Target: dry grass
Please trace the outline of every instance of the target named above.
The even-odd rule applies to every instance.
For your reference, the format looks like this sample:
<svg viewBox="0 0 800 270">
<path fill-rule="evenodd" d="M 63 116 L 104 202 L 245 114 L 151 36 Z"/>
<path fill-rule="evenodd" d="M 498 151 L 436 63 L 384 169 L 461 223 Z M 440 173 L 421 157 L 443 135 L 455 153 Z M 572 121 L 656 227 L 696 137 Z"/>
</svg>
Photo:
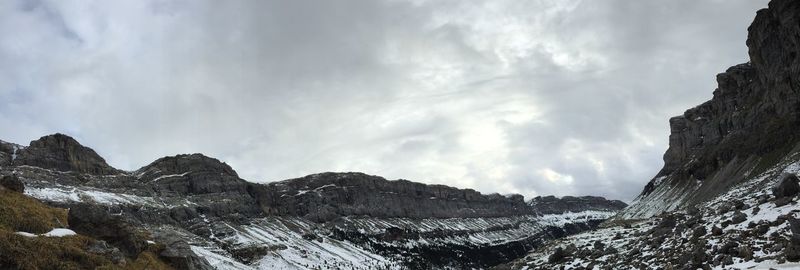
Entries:
<svg viewBox="0 0 800 270">
<path fill-rule="evenodd" d="M 156 256 L 157 252 L 149 251 L 145 251 L 140 254 L 136 261 L 127 264 L 121 269 L 128 270 L 169 270 L 174 269 L 162 261 Z"/>
<path fill-rule="evenodd" d="M 93 269 L 103 265 L 112 264 L 109 260 L 99 255 L 91 254 L 85 251 L 86 247 L 91 239 L 84 236 L 54 237 L 26 237 L 18 235 L 13 232 L 5 230 L 0 230 L 0 262 L 0 266 L 7 267 L 13 269 Z"/>
<path fill-rule="evenodd" d="M 24 237 L 8 231 L 0 230 L 0 268 L 7 269 L 33 270 L 40 269 L 61 269 L 65 270 L 78 269 L 100 269 L 109 270 L 113 269 L 134 270 L 168 270 L 173 268 L 157 258 L 158 250 L 149 250 L 141 253 L 136 260 L 127 262 L 124 266 L 117 265 L 104 256 L 87 252 L 86 248 L 94 239 L 80 235 L 64 237 Z"/>
<path fill-rule="evenodd" d="M 50 269 L 56 270 L 89 269 L 154 270 L 168 270 L 172 268 L 158 258 L 157 254 L 161 252 L 160 247 L 154 246 L 143 252 L 134 260 L 129 260 L 123 265 L 116 265 L 108 258 L 99 254 L 94 254 L 87 251 L 88 246 L 96 240 L 86 236 L 80 235 L 61 237 L 26 237 L 14 233 L 20 231 L 35 233 L 45 233 L 57 227 L 66 227 L 67 210 L 48 206 L 37 200 L 18 193 L 0 188 L 0 269 L 18 269 L 27 270 Z"/>
<path fill-rule="evenodd" d="M 45 233 L 56 227 L 66 227 L 67 219 L 67 210 L 63 209 L 50 207 L 37 200 L 16 192 L 4 189 L 0 189 L 0 228 L 12 231 L 21 231 L 35 233 Z"/>
</svg>

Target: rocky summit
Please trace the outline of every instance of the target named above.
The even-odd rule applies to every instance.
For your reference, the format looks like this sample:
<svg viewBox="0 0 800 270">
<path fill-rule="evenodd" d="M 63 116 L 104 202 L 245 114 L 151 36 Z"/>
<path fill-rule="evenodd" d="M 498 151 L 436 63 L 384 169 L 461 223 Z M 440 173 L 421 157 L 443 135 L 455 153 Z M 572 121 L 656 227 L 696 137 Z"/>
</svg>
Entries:
<svg viewBox="0 0 800 270">
<path fill-rule="evenodd" d="M 135 171 L 124 171 L 113 168 L 91 149 L 62 133 L 43 137 L 24 146 L 4 142 L 1 149 L 0 186 L 46 202 L 53 207 L 69 209 L 65 224 L 73 232 L 99 241 L 86 251 L 119 263 L 133 260 L 144 254 L 155 254 L 158 262 L 179 269 L 446 269 L 483 268 L 509 262 L 524 255 L 549 240 L 592 229 L 624 207 L 624 203 L 596 197 L 545 197 L 526 202 L 521 195 L 483 194 L 474 190 L 418 183 L 406 180 L 391 180 L 361 173 L 323 173 L 266 184 L 253 183 L 240 178 L 234 169 L 220 160 L 200 154 L 186 154 L 161 158 Z"/>
<path fill-rule="evenodd" d="M 12 165 L 26 165 L 66 172 L 71 171 L 90 174 L 101 175 L 105 175 L 117 173 L 118 171 L 107 164 L 104 159 L 97 154 L 94 150 L 83 146 L 71 137 L 61 134 L 52 134 L 31 142 L 29 146 L 21 149 L 12 146 L 11 149 L 6 148 L 6 154 L 10 152 L 12 157 L 11 161 Z"/>
</svg>

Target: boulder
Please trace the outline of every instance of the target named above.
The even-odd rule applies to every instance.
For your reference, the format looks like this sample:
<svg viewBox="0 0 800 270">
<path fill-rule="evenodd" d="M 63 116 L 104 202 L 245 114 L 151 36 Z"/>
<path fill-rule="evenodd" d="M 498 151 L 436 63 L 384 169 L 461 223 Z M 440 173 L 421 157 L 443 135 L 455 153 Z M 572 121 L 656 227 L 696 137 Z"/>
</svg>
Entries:
<svg viewBox="0 0 800 270">
<path fill-rule="evenodd" d="M 78 204 L 69 208 L 68 219 L 69 228 L 79 234 L 86 235 L 101 240 L 105 241 L 118 248 L 129 258 L 136 258 L 138 254 L 145 250 L 147 246 L 147 238 L 145 233 L 132 226 L 120 217 L 109 214 L 108 210 L 103 206 L 87 204 Z"/>
<path fill-rule="evenodd" d="M 566 261 L 566 259 L 572 254 L 568 254 L 563 248 L 559 247 L 554 250 L 554 251 L 548 258 L 548 263 L 560 263 Z"/>
<path fill-rule="evenodd" d="M 738 210 L 736 211 L 735 211 L 731 219 L 731 223 L 734 224 L 738 224 L 743 222 L 747 220 L 747 215 Z"/>
<path fill-rule="evenodd" d="M 772 188 L 773 195 L 777 198 L 792 197 L 800 193 L 800 184 L 798 184 L 798 177 L 793 174 L 787 174 L 782 176 L 781 180 Z"/>
<path fill-rule="evenodd" d="M 111 246 L 106 242 L 101 240 L 96 240 L 98 241 L 93 241 L 89 243 L 86 250 L 90 253 L 100 255 L 110 259 L 110 260 L 116 264 L 121 264 L 125 263 L 125 257 L 122 253 L 117 247 Z"/>
<path fill-rule="evenodd" d="M 189 245 L 180 235 L 170 232 L 157 232 L 154 237 L 157 242 L 165 245 L 164 249 L 158 256 L 175 268 L 181 270 L 212 270 L 215 268 L 210 265 L 208 261 L 194 253 Z"/>
<path fill-rule="evenodd" d="M 24 193 L 25 186 L 23 182 L 16 176 L 18 175 L 6 175 L 8 176 L 4 176 L 0 177 L 0 186 L 15 192 Z"/>
</svg>

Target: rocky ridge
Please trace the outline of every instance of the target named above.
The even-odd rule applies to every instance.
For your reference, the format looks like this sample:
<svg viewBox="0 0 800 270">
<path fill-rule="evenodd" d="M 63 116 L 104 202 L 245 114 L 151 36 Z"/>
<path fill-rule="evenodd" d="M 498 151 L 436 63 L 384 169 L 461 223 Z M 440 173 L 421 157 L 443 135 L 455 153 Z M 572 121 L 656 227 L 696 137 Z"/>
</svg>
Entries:
<svg viewBox="0 0 800 270">
<path fill-rule="evenodd" d="M 47 136 L 31 142 L 28 147 L 20 148 L 11 145 L 11 151 L 6 147 L 6 153 L 11 152 L 12 158 L 11 165 L 26 165 L 66 172 L 72 171 L 74 172 L 98 175 L 108 175 L 120 172 L 108 165 L 103 158 L 98 155 L 94 150 L 83 146 L 71 137 L 59 133 Z"/>
<path fill-rule="evenodd" d="M 530 200 L 528 203 L 537 213 L 546 214 L 550 214 L 570 212 L 579 212 L 588 210 L 605 211 L 614 211 L 625 208 L 627 204 L 618 200 L 608 200 L 602 197 L 592 196 L 582 196 L 580 197 L 566 196 L 559 198 L 552 196 L 539 196 Z"/>
<path fill-rule="evenodd" d="M 397 217 L 416 218 L 454 218 L 499 217 L 532 214 L 532 209 L 526 205 L 521 195 L 503 196 L 497 194 L 485 195 L 470 189 L 461 189 L 440 185 L 429 185 L 403 180 L 390 181 L 381 177 L 357 173 L 321 173 L 300 178 L 267 184 L 261 199 L 262 204 L 268 212 L 286 215 L 300 216 L 317 221 L 326 221 L 345 216 Z"/>
<path fill-rule="evenodd" d="M 5 143 L 0 144 L 0 158 L 6 157 L 9 161 L 0 167 L 0 176 L 25 183 L 24 193 L 55 206 L 74 209 L 70 215 L 76 222 L 75 229 L 111 243 L 130 255 L 142 248 L 142 240 L 128 239 L 113 232 L 127 232 L 131 228 L 143 228 L 167 248 L 161 256 L 174 265 L 187 269 L 276 269 L 311 268 L 336 269 L 344 267 L 358 269 L 391 268 L 443 268 L 485 267 L 515 259 L 547 240 L 593 228 L 625 206 L 599 198 L 563 207 L 576 213 L 559 212 L 556 207 L 541 211 L 518 195 L 482 194 L 473 190 L 417 183 L 405 180 L 390 180 L 360 173 L 324 173 L 267 184 L 260 184 L 244 181 L 228 164 L 201 154 L 180 155 L 161 158 L 135 171 L 125 172 L 112 168 L 92 150 L 65 135 L 58 134 L 43 137 L 26 147 Z M 575 199 L 567 197 L 549 201 L 555 205 Z"/>
</svg>

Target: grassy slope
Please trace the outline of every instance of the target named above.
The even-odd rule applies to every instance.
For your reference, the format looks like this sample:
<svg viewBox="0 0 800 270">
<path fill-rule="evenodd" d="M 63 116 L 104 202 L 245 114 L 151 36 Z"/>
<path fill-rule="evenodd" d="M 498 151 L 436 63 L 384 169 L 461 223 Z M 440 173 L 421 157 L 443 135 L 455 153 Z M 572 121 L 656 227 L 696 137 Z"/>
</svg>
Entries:
<svg viewBox="0 0 800 270">
<path fill-rule="evenodd" d="M 5 269 L 135 269 L 151 269 L 155 270 L 173 269 L 157 258 L 158 248 L 154 246 L 149 250 L 141 253 L 136 260 L 129 260 L 123 265 L 116 265 L 110 259 L 98 254 L 87 252 L 88 246 L 95 240 L 89 237 L 81 235 L 62 237 L 25 237 L 14 233 L 19 231 L 35 233 L 44 233 L 56 228 L 67 227 L 66 220 L 67 210 L 48 206 L 34 199 L 21 194 L 4 189 L 0 186 L 0 268 Z"/>
</svg>

